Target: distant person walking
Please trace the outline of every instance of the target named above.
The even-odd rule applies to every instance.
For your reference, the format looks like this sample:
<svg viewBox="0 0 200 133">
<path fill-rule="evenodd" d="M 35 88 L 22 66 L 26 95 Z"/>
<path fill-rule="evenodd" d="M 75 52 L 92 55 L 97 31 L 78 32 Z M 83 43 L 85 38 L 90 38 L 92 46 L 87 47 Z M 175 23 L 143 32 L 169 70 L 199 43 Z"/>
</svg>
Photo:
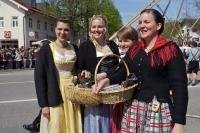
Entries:
<svg viewBox="0 0 200 133">
<path fill-rule="evenodd" d="M 189 63 L 188 64 L 187 72 L 188 80 L 188 84 L 190 84 L 190 82 L 192 86 L 196 85 L 197 81 L 197 75 L 199 68 L 200 52 L 200 51 L 197 46 L 197 44 L 194 40 L 193 42 L 190 42 L 191 49 L 187 51 L 188 59 L 187 59 Z"/>
</svg>

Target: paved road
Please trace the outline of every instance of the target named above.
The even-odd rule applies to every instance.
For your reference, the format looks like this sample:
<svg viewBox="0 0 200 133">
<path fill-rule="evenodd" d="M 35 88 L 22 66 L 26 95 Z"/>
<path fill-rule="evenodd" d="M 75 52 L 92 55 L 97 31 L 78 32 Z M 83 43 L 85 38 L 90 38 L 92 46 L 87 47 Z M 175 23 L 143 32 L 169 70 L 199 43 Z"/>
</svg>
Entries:
<svg viewBox="0 0 200 133">
<path fill-rule="evenodd" d="M 14 71 L 0 72 L 0 133 L 28 133 L 21 126 L 25 123 L 30 123 L 37 114 L 39 110 L 39 108 L 37 104 L 35 91 L 34 87 L 33 76 L 33 71 L 27 70 L 29 71 L 26 70 L 22 71 Z"/>
<path fill-rule="evenodd" d="M 0 71 L 0 133 L 28 133 L 21 126 L 25 123 L 30 123 L 37 114 L 39 110 L 39 108 L 37 104 L 36 97 L 33 80 L 33 71 L 31 70 L 24 70 L 22 71 Z M 200 115 L 200 85 L 198 84 L 197 86 L 193 87 L 189 87 L 189 96 L 190 100 L 189 101 L 188 114 L 191 115 Z M 189 117 L 187 117 L 186 133 L 199 133 L 200 131 L 200 119 L 193 118 Z"/>
</svg>

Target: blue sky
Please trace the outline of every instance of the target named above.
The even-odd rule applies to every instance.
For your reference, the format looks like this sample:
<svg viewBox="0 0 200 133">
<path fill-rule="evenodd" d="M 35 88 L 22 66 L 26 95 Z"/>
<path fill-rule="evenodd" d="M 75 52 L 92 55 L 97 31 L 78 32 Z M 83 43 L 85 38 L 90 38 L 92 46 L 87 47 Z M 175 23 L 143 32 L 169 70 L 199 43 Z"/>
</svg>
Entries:
<svg viewBox="0 0 200 133">
<path fill-rule="evenodd" d="M 119 11 L 122 18 L 123 23 L 126 24 L 131 18 L 135 16 L 148 4 L 153 0 L 112 0 L 114 4 Z M 197 10 L 193 5 L 194 1 L 200 1 L 198 0 L 184 0 L 183 8 L 182 9 L 179 19 L 184 17 L 187 10 L 188 15 L 191 17 L 200 17 L 200 10 Z M 176 19 L 182 0 L 171 0 L 171 3 L 168 9 L 166 14 L 169 19 Z M 160 9 L 165 10 L 166 7 L 169 0 L 160 0 L 161 1 L 157 4 L 162 8 Z M 42 0 L 37 0 L 35 1 L 39 2 Z M 152 8 L 158 9 L 156 6 Z"/>
<path fill-rule="evenodd" d="M 116 7 L 119 11 L 122 18 L 123 23 L 126 24 L 128 21 L 130 19 L 138 14 L 146 5 L 150 3 L 151 0 L 113 0 L 113 2 Z M 179 19 L 184 17 L 186 13 L 185 13 L 187 8 L 187 13 L 192 17 L 199 17 L 200 12 L 198 11 L 197 13 L 197 9 L 193 7 L 193 2 L 199 0 L 184 0 L 183 9 L 182 7 L 181 13 Z M 181 3 L 182 0 L 172 0 L 172 1 L 168 9 L 166 14 L 169 19 L 176 19 L 177 15 L 178 15 L 178 11 L 180 7 Z M 161 1 L 157 4 L 162 8 L 160 9 L 165 10 L 165 6 L 166 7 L 169 0 L 159 0 Z M 153 8 L 158 9 L 155 5 Z"/>
</svg>

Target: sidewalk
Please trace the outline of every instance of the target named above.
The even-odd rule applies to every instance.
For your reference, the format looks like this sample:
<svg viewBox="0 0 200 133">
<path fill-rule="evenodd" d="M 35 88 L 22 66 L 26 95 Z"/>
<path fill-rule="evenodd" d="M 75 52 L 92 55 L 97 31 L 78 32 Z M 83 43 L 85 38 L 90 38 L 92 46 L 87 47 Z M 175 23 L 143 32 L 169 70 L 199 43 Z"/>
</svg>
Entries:
<svg viewBox="0 0 200 133">
<path fill-rule="evenodd" d="M 34 68 L 28 68 L 24 69 L 0 69 L 0 73 L 13 72 L 23 71 L 27 71 L 34 70 Z"/>
</svg>

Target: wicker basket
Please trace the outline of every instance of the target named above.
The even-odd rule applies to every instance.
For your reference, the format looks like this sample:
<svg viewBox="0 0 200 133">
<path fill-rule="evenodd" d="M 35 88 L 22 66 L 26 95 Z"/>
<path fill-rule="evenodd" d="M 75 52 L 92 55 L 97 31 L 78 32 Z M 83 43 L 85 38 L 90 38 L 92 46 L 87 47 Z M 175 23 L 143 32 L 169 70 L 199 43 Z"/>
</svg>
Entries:
<svg viewBox="0 0 200 133">
<path fill-rule="evenodd" d="M 133 93 L 137 85 L 138 84 L 135 84 L 126 88 L 122 87 L 122 86 L 117 89 L 111 90 L 104 90 L 100 91 L 98 95 L 92 93 L 92 92 L 91 88 L 79 88 L 78 86 L 72 87 L 66 87 L 65 90 L 66 92 L 67 90 L 66 97 L 73 102 L 80 103 L 78 104 L 96 105 L 101 103 L 106 104 L 114 104 L 126 101 L 130 99 L 131 99 Z M 98 68 L 101 62 L 106 58 L 110 56 L 113 56 L 119 58 L 123 63 L 124 64 L 127 71 L 127 77 L 130 73 L 128 67 L 124 60 L 122 58 L 115 54 L 110 54 L 112 55 L 107 55 L 101 58 L 101 59 L 98 63 L 95 69 L 94 79 L 96 84 L 97 84 L 97 74 Z M 107 88 L 109 88 L 108 86 Z"/>
<path fill-rule="evenodd" d="M 94 94 L 91 92 L 91 88 L 80 88 L 77 86 L 73 86 L 75 87 L 66 87 L 65 89 L 66 93 L 65 94 L 66 98 L 73 102 L 81 104 L 92 105 L 97 105 L 101 103 L 99 95 Z"/>
</svg>

